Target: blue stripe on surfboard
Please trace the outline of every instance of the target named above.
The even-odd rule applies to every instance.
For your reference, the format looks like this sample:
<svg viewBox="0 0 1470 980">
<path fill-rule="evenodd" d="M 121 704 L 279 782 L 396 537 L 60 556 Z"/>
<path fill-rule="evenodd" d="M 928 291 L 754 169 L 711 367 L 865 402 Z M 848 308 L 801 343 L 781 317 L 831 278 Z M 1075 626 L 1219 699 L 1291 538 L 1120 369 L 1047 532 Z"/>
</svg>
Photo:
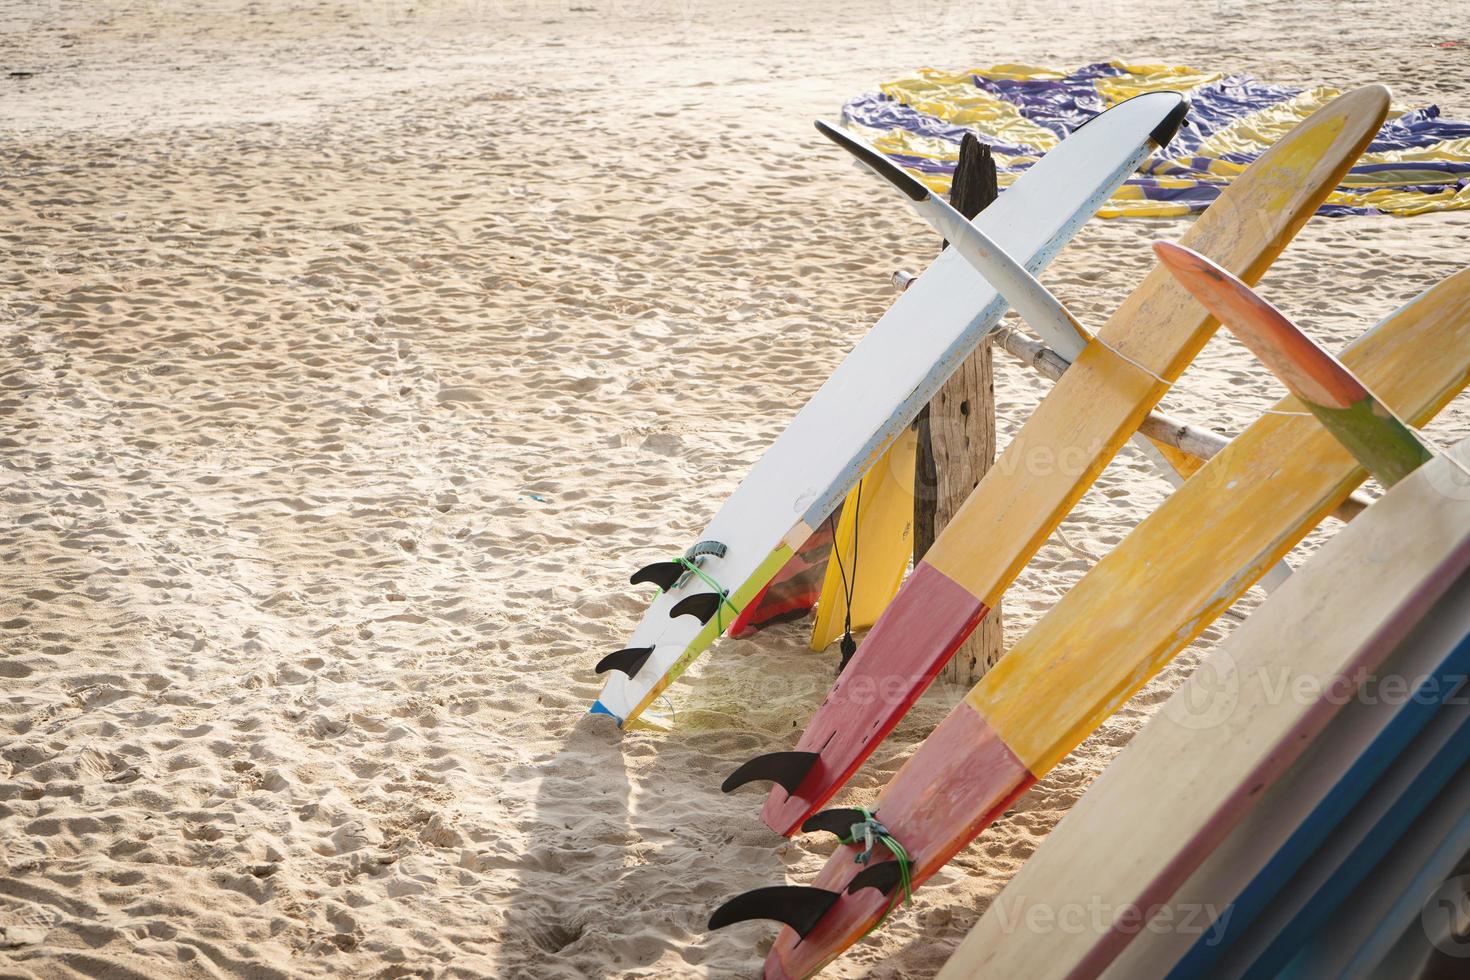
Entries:
<svg viewBox="0 0 1470 980">
<path fill-rule="evenodd" d="M 1470 719 L 1467 719 L 1425 765 L 1420 773 L 1337 870 L 1251 965 L 1244 976 L 1248 978 L 1274 978 L 1292 962 L 1319 930 L 1330 927 L 1328 919 L 1352 893 L 1375 866 L 1384 859 L 1454 775 L 1462 769 L 1470 755 Z"/>
<path fill-rule="evenodd" d="M 1417 860 L 1411 880 L 1397 891 L 1391 906 L 1379 916 L 1376 926 L 1359 943 L 1352 960 L 1341 973 L 1345 976 L 1366 976 L 1368 970 L 1381 964 L 1400 938 L 1419 923 L 1427 902 L 1470 852 L 1470 803 L 1467 799 L 1466 785 L 1470 777 L 1470 767 L 1461 770 L 1410 831 L 1406 845 L 1422 844 L 1425 840 L 1436 842 L 1427 857 Z M 1443 823 L 1443 814 L 1457 811 L 1458 815 L 1447 829 L 1436 830 Z M 1325 951 L 1319 945 L 1303 952 L 1318 960 Z"/>
<path fill-rule="evenodd" d="M 1238 940 L 1338 824 L 1430 721 L 1438 705 L 1438 698 L 1427 702 L 1421 696 L 1427 684 L 1443 688 L 1443 678 L 1463 676 L 1470 665 L 1470 636 L 1465 637 L 1449 653 L 1431 678 L 1420 678 L 1415 691 L 1376 738 L 1236 899 L 1221 911 L 1216 925 L 1205 931 L 1168 975 L 1169 980 L 1178 980 L 1211 975 L 1225 952 Z M 1440 699 L 1450 692 L 1440 690 Z"/>
<path fill-rule="evenodd" d="M 593 703 L 589 709 L 588 714 L 599 715 L 605 715 L 614 718 L 620 727 L 623 723 L 623 719 L 606 707 L 599 699 Z"/>
</svg>

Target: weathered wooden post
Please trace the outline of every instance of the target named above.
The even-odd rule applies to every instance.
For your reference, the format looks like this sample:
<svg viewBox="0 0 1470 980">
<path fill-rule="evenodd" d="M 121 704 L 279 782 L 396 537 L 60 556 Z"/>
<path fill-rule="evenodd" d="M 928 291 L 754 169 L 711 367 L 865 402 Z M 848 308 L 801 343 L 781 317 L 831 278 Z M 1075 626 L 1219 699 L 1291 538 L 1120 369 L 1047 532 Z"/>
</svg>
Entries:
<svg viewBox="0 0 1470 980">
<path fill-rule="evenodd" d="M 994 462 L 996 437 L 991 344 L 983 343 L 948 380 L 916 421 L 919 442 L 915 477 L 914 562 L 918 562 Z M 996 171 L 990 148 L 972 134 L 964 135 L 950 193 L 951 204 L 971 219 L 998 197 Z M 974 683 L 998 660 L 1003 651 L 1002 612 L 998 603 L 964 644 L 954 660 L 956 675 Z"/>
</svg>

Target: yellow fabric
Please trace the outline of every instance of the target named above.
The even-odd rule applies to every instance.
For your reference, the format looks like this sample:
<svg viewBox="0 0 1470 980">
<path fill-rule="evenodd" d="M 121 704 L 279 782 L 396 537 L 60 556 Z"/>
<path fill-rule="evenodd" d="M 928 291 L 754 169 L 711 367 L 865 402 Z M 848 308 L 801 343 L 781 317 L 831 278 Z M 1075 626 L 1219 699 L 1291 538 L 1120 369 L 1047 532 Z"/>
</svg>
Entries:
<svg viewBox="0 0 1470 980">
<path fill-rule="evenodd" d="M 973 77 L 1003 82 L 1067 80 L 1069 73 L 1045 66 L 1005 64 L 956 72 L 926 68 L 879 85 L 881 91 L 894 100 L 946 124 L 971 127 L 993 141 L 1048 151 L 1060 141 L 1056 133 L 1024 116 L 1017 105 L 975 86 Z M 1423 147 L 1366 154 L 1358 166 L 1397 164 L 1393 170 L 1348 174 L 1342 187 L 1363 189 L 1358 193 L 1332 193 L 1325 205 L 1373 209 L 1399 216 L 1470 208 L 1470 187 L 1460 191 L 1446 172 L 1414 167 L 1414 163 L 1463 163 L 1470 174 L 1470 139 L 1446 139 Z M 1258 155 L 1339 92 L 1321 85 L 1304 91 L 1285 102 L 1253 110 L 1216 132 L 1185 157 L 1155 159 L 1148 169 L 1150 180 L 1158 187 L 1180 189 L 1217 183 L 1222 187 L 1241 173 L 1246 164 L 1220 159 L 1223 155 Z M 1127 74 L 1096 78 L 1091 83 L 1108 106 L 1147 92 L 1172 89 L 1188 96 L 1191 89 L 1221 81 L 1226 74 L 1186 66 L 1130 63 L 1114 59 L 1108 63 Z M 887 154 L 951 164 L 958 154 L 955 142 L 903 128 L 853 127 Z M 1151 200 L 1138 185 L 1124 185 L 1098 213 L 1103 217 L 1170 217 L 1199 212 L 1201 202 Z M 1037 158 L 1027 155 L 1007 156 L 995 154 L 1002 188 Z M 936 193 L 949 193 L 950 176 L 913 170 L 914 174 Z M 1390 120 L 1406 110 L 1398 108 L 1390 112 Z"/>
<path fill-rule="evenodd" d="M 923 68 L 918 74 L 880 85 L 880 91 L 900 102 L 955 124 L 976 126 L 999 139 L 1049 150 L 1059 142 L 1056 134 L 1026 119 L 1014 105 L 978 89 L 969 79 L 974 72 L 948 73 Z M 948 148 L 948 158 L 953 159 L 955 151 L 952 144 L 945 144 Z"/>
<path fill-rule="evenodd" d="M 913 495 L 917 434 L 906 428 L 848 496 L 841 513 L 816 612 L 810 644 L 812 650 L 821 651 L 843 635 L 847 605 L 842 576 L 843 569 L 853 590 L 852 628 L 870 628 L 899 590 L 912 550 Z M 858 561 L 852 561 L 855 545 Z"/>
</svg>

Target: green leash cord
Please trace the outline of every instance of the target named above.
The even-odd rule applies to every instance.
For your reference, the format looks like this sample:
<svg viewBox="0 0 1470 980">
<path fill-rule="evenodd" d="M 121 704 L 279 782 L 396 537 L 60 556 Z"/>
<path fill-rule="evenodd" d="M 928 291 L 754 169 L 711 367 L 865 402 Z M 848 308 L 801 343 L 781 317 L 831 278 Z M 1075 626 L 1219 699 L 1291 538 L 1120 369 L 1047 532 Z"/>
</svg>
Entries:
<svg viewBox="0 0 1470 980">
<path fill-rule="evenodd" d="M 737 618 L 741 610 L 733 604 L 729 597 L 729 593 L 724 589 L 696 563 L 689 559 L 681 556 L 674 559 L 675 562 L 699 578 L 720 596 L 721 604 L 716 610 L 717 636 L 724 632 L 724 626 L 721 615 L 721 609 L 727 604 Z"/>
<path fill-rule="evenodd" d="M 876 844 L 881 843 L 892 853 L 899 866 L 901 890 L 895 892 L 892 900 L 881 916 L 864 934 L 864 938 L 882 925 L 890 913 L 903 902 L 912 900 L 912 883 L 911 860 L 906 850 L 867 807 L 857 807 L 865 819 L 851 825 L 848 837 L 841 840 L 844 844 L 864 846 L 864 850 L 855 857 L 855 862 L 865 866 L 870 862 Z"/>
</svg>

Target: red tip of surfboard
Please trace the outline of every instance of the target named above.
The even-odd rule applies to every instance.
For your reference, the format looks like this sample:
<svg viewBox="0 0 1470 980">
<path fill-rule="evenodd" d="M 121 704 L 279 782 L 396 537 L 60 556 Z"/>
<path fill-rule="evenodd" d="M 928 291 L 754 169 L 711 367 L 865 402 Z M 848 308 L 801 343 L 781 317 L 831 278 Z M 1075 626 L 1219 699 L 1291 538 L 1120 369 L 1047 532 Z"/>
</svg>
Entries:
<svg viewBox="0 0 1470 980">
<path fill-rule="evenodd" d="M 1367 391 L 1338 360 L 1308 337 L 1293 322 L 1234 275 L 1199 253 L 1174 243 L 1159 241 L 1152 245 L 1157 256 L 1178 282 L 1215 316 L 1279 378 L 1295 396 L 1311 404 L 1331 408 L 1347 408 L 1369 396 Z"/>
<path fill-rule="evenodd" d="M 790 837 L 807 817 L 822 809 L 903 717 L 988 610 L 980 600 L 934 567 L 921 562 L 873 627 L 812 718 L 796 749 L 819 753 L 818 760 L 792 793 L 779 786 L 773 788 L 762 810 L 762 820 L 777 833 Z"/>
<path fill-rule="evenodd" d="M 1036 779 L 983 718 L 966 702 L 953 709 L 903 768 L 893 777 L 871 809 L 911 856 L 914 887 L 921 884 L 1003 813 Z M 810 975 L 864 936 L 890 905 L 894 897 L 870 887 L 847 893 L 847 888 L 866 866 L 855 863 L 860 847 L 841 844 L 810 885 L 840 893 L 840 897 L 802 938 L 791 928 L 782 928 L 765 961 L 765 977 L 802 977 Z"/>
</svg>

